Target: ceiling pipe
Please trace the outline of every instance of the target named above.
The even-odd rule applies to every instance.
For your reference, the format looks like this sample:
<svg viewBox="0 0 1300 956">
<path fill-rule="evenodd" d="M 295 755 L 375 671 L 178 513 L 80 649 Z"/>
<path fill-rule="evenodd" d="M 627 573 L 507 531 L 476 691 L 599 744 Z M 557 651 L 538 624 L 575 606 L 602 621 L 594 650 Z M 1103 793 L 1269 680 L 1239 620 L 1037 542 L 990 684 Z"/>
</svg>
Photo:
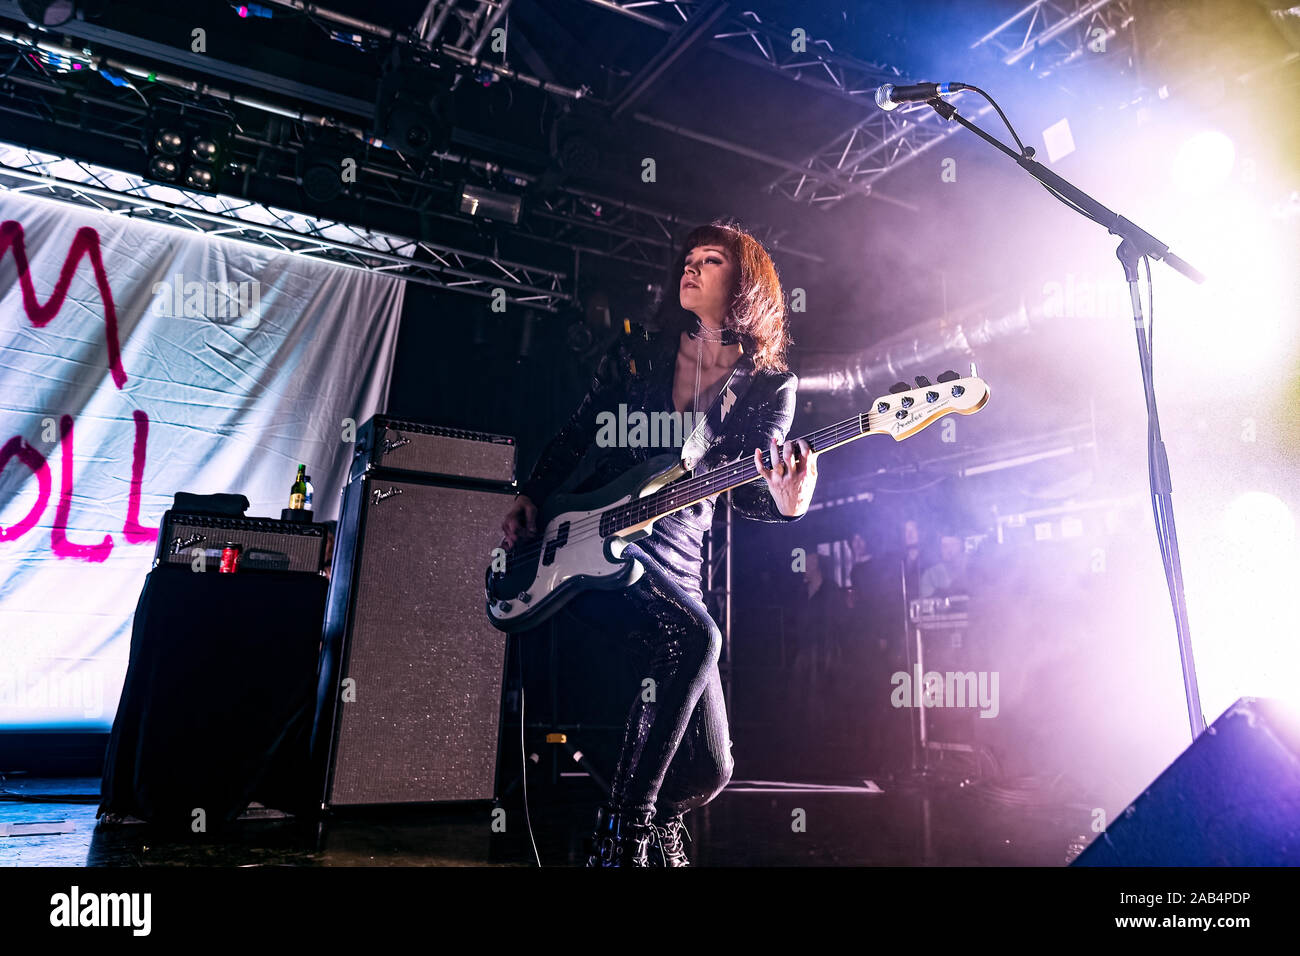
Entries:
<svg viewBox="0 0 1300 956">
<path fill-rule="evenodd" d="M 970 318 L 956 319 L 950 316 L 920 323 L 869 348 L 848 356 L 817 352 L 798 363 L 799 394 L 814 393 L 846 397 L 861 392 L 874 396 L 886 392 L 891 385 L 919 374 L 933 378 L 939 373 L 960 363 L 975 361 L 977 351 L 1009 336 L 1028 333 L 1048 317 L 1041 302 L 1030 309 L 1023 300 L 1008 308 L 1005 297 L 967 311 Z"/>
</svg>

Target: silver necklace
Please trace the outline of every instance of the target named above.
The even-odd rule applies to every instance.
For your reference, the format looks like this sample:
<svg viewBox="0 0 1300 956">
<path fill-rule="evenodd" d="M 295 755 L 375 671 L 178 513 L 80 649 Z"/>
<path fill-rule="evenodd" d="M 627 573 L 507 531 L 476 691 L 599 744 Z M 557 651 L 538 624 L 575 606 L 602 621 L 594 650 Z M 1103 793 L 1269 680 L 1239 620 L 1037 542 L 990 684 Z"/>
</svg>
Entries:
<svg viewBox="0 0 1300 956">
<path fill-rule="evenodd" d="M 718 331 L 715 338 L 711 330 L 707 330 L 703 323 L 699 321 L 695 336 L 697 348 L 697 359 L 694 394 L 692 408 L 693 416 L 692 421 L 697 424 L 699 416 L 698 405 L 701 378 L 702 352 L 701 339 L 717 343 L 723 343 L 725 330 Z"/>
</svg>

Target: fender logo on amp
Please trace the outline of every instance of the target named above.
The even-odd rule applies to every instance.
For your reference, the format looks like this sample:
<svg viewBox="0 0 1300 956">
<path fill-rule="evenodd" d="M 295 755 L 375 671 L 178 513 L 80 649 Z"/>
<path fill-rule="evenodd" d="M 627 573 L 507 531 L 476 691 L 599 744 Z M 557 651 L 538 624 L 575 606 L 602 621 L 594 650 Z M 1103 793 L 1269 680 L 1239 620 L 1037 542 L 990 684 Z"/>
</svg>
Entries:
<svg viewBox="0 0 1300 956">
<path fill-rule="evenodd" d="M 373 489 L 371 493 L 373 500 L 373 504 L 376 505 L 386 499 L 403 493 L 402 489 L 393 486 L 386 491 L 378 488 Z"/>
<path fill-rule="evenodd" d="M 411 443 L 411 439 L 404 437 L 400 432 L 396 432 L 396 439 L 389 439 L 385 438 L 384 443 L 384 455 L 388 454 L 398 448 Z"/>
<path fill-rule="evenodd" d="M 178 554 L 190 547 L 206 540 L 206 536 L 201 534 L 193 534 L 188 537 L 182 538 L 179 537 L 172 539 L 170 550 L 172 554 Z"/>
</svg>

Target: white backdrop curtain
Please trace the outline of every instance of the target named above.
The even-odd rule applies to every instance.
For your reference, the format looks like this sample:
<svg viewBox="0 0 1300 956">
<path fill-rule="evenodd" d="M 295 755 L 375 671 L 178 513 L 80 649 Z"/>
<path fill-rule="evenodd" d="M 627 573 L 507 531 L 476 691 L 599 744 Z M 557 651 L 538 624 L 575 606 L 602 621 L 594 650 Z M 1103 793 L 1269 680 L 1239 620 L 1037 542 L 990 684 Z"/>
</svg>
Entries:
<svg viewBox="0 0 1300 956">
<path fill-rule="evenodd" d="M 353 446 L 345 440 L 345 419 L 359 424 L 385 406 L 404 290 L 400 280 L 46 200 L 0 193 L 0 516 L 0 729 L 110 728 L 128 659 L 132 615 L 155 549 L 159 520 L 177 491 L 244 494 L 252 503 L 248 515 L 279 517 L 300 461 L 314 480 L 316 520 L 335 519 Z"/>
</svg>

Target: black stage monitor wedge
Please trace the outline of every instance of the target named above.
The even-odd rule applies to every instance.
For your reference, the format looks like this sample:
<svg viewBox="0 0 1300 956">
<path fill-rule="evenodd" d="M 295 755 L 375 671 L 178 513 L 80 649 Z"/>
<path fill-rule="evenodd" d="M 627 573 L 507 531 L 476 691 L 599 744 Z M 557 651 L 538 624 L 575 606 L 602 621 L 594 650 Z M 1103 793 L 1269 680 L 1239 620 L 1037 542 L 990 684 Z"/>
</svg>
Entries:
<svg viewBox="0 0 1300 956">
<path fill-rule="evenodd" d="M 314 751 L 324 787 L 323 806 L 494 800 L 507 635 L 491 627 L 484 609 L 483 568 L 502 538 L 500 523 L 514 492 L 508 486 L 467 488 L 432 482 L 379 469 L 355 478 L 345 489 L 326 617 Z"/>
<path fill-rule="evenodd" d="M 1071 865 L 1081 866 L 1300 866 L 1300 720 L 1295 709 L 1273 699 L 1242 698 L 1235 703 L 1141 794 Z"/>
</svg>

